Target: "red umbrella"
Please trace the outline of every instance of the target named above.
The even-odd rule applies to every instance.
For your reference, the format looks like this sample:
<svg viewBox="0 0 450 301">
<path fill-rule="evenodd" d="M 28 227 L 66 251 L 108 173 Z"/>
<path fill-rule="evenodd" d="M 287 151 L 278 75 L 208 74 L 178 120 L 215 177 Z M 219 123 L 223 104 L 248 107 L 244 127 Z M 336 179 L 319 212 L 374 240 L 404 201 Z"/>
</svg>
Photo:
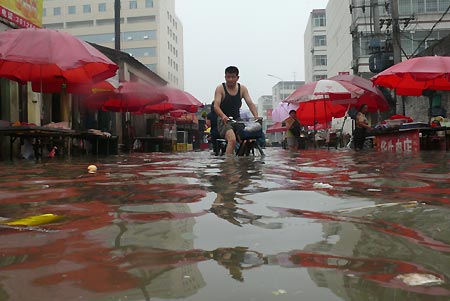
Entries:
<svg viewBox="0 0 450 301">
<path fill-rule="evenodd" d="M 282 122 L 277 122 L 270 126 L 271 127 L 267 128 L 266 133 L 271 133 L 282 132 L 287 131 L 286 126 L 284 126 L 283 127 Z"/>
<path fill-rule="evenodd" d="M 154 87 L 140 82 L 122 82 L 117 90 L 113 92 L 97 93 L 90 96 L 83 100 L 87 107 L 93 109 L 101 109 L 106 111 L 121 112 L 137 112 L 147 105 L 152 104 L 157 104 L 162 102 L 166 99 L 165 95 L 161 93 L 158 87 Z"/>
<path fill-rule="evenodd" d="M 23 83 L 32 82 L 34 91 L 55 92 L 60 92 L 62 87 L 86 83 L 95 83 L 114 76 L 118 68 L 116 64 L 96 49 L 87 43 L 67 33 L 46 29 L 26 28 L 28 29 L 16 29 L 0 32 L 0 77 L 6 78 Z M 47 91 L 40 87 L 45 82 Z"/>
<path fill-rule="evenodd" d="M 337 104 L 333 104 L 330 99 L 324 99 L 322 100 L 313 100 L 305 102 L 300 103 L 299 107 L 297 110 L 297 117 L 302 125 L 314 125 L 323 123 L 324 124 L 331 122 L 332 118 L 337 118 L 344 117 L 348 107 L 341 105 Z"/>
<path fill-rule="evenodd" d="M 336 80 L 340 82 L 347 82 L 352 84 L 364 90 L 364 93 L 358 97 L 348 100 L 337 101 L 337 103 L 342 104 L 350 104 L 355 107 L 359 107 L 363 104 L 367 104 L 370 112 L 374 112 L 379 111 L 383 112 L 389 109 L 389 104 L 382 92 L 369 80 L 355 75 L 341 74 L 330 78 L 330 80 Z"/>
<path fill-rule="evenodd" d="M 197 112 L 199 107 L 204 107 L 204 105 L 197 99 L 189 93 L 179 89 L 165 86 L 160 88 L 159 92 L 165 95 L 165 101 L 159 104 L 155 105 L 154 104 L 148 105 L 142 109 L 141 113 L 153 113 L 164 114 L 174 110 L 185 110 L 188 112 L 193 113 Z"/>
<path fill-rule="evenodd" d="M 423 57 L 412 58 L 397 64 L 372 77 L 371 79 L 374 84 L 396 90 L 397 95 L 414 96 L 421 96 L 424 90 L 450 90 L 450 83 L 449 79 L 450 75 L 450 57 L 442 56 L 427 56 Z"/>
<path fill-rule="evenodd" d="M 325 79 L 305 84 L 298 88 L 287 97 L 283 102 L 296 103 L 319 99 L 324 99 L 335 100 L 355 98 L 358 97 L 364 93 L 364 90 L 358 87 L 351 83 L 338 81 L 334 80 Z"/>
</svg>

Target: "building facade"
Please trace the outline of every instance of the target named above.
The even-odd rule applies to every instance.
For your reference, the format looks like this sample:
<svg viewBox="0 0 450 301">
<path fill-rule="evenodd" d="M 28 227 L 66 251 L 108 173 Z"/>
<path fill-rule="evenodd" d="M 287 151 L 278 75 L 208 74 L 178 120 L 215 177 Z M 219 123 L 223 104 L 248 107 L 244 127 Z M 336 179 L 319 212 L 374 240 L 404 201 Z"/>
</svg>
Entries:
<svg viewBox="0 0 450 301">
<path fill-rule="evenodd" d="M 180 89 L 184 88 L 183 30 L 181 22 L 175 14 L 175 0 L 131 0 L 121 2 L 120 22 L 121 50 L 131 55 L 172 85 Z M 62 30 L 87 41 L 111 48 L 115 48 L 115 18 L 114 1 L 98 0 L 44 0 L 43 17 L 43 25 L 47 28 Z"/>
<path fill-rule="evenodd" d="M 305 32 L 304 33 L 304 51 L 305 73 L 305 81 L 310 82 L 325 78 L 327 77 L 327 36 L 326 32 L 327 28 L 327 18 L 325 9 L 315 9 L 310 14 Z"/>
<path fill-rule="evenodd" d="M 319 78 L 316 67 L 317 63 L 315 55 L 319 53 L 319 49 L 315 47 L 315 35 L 320 34 L 320 28 L 315 30 L 314 25 L 326 24 L 326 30 L 327 66 L 326 77 L 331 77 L 343 72 L 359 75 L 365 78 L 370 78 L 380 71 L 394 64 L 394 49 L 398 53 L 402 61 L 417 55 L 436 44 L 450 34 L 450 16 L 448 12 L 450 8 L 450 0 L 425 0 L 421 1 L 409 0 L 386 1 L 382 0 L 343 0 L 329 0 L 326 9 L 322 14 L 326 16 L 326 20 L 321 22 L 317 14 L 323 10 L 313 10 L 307 27 L 305 31 L 305 80 L 311 81 Z M 416 121 L 428 121 L 429 100 L 425 97 L 404 97 L 392 102 L 392 112 L 413 116 Z M 393 10 L 391 4 L 398 2 L 398 18 L 393 18 Z M 449 106 L 444 102 L 448 97 L 440 91 L 443 107 Z M 393 36 L 398 36 L 395 43 Z M 316 17 L 317 21 L 313 21 Z"/>
</svg>

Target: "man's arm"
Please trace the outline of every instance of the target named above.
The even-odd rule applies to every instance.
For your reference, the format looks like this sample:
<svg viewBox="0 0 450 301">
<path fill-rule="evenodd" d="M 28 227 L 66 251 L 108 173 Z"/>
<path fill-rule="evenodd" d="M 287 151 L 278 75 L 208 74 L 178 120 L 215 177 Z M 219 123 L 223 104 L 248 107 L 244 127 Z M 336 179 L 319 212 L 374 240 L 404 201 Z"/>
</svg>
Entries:
<svg viewBox="0 0 450 301">
<path fill-rule="evenodd" d="M 257 118 L 258 116 L 258 114 L 256 106 L 252 100 L 249 94 L 248 90 L 245 86 L 241 85 L 242 92 L 242 96 L 254 117 Z"/>
<path fill-rule="evenodd" d="M 223 89 L 222 85 L 217 86 L 217 87 L 215 91 L 214 98 L 214 110 L 219 118 L 225 123 L 228 121 L 228 116 L 226 116 L 223 112 L 220 107 L 224 92 Z"/>
</svg>

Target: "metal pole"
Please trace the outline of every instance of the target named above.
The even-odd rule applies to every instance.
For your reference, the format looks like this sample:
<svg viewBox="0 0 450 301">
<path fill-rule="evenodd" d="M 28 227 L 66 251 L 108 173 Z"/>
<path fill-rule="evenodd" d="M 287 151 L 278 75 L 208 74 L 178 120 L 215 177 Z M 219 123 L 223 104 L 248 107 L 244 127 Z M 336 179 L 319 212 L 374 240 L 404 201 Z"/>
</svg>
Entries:
<svg viewBox="0 0 450 301">
<path fill-rule="evenodd" d="M 121 32 L 120 26 L 120 22 L 121 18 L 120 13 L 120 0 L 115 0 L 114 8 L 115 10 L 115 50 L 119 50 L 119 52 L 121 48 L 120 41 L 120 30 Z"/>
<path fill-rule="evenodd" d="M 398 0 L 391 0 L 391 4 L 392 28 L 392 38 L 393 52 L 394 64 L 398 64 L 402 61 L 401 52 L 399 21 Z M 396 113 L 401 112 L 405 114 L 404 104 L 405 98 L 401 96 L 402 101 L 401 102 L 395 93 L 396 105 Z"/>
</svg>

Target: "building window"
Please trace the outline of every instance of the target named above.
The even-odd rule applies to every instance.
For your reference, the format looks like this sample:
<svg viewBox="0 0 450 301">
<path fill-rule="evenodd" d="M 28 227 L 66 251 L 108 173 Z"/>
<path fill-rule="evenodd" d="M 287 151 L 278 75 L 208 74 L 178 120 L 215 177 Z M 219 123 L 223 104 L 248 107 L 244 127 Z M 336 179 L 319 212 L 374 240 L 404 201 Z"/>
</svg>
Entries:
<svg viewBox="0 0 450 301">
<path fill-rule="evenodd" d="M 105 12 L 106 10 L 106 3 L 99 3 L 98 6 L 98 11 L 101 12 Z"/>
<path fill-rule="evenodd" d="M 326 46 L 326 37 L 325 35 L 322 35 L 318 36 L 314 36 L 314 46 Z"/>
<path fill-rule="evenodd" d="M 60 16 L 61 14 L 61 9 L 60 7 L 57 7 L 53 8 L 53 15 L 56 16 Z"/>
<path fill-rule="evenodd" d="M 76 6 L 68 6 L 68 13 L 69 15 L 74 14 L 76 14 Z"/>
<path fill-rule="evenodd" d="M 324 14 L 317 14 L 313 16 L 313 27 L 321 27 L 326 26 L 326 15 Z"/>
<path fill-rule="evenodd" d="M 47 8 L 43 8 L 43 15 L 44 17 L 47 16 L 46 9 Z"/>
<path fill-rule="evenodd" d="M 137 1 L 135 0 L 131 0 L 129 3 L 129 9 L 137 9 Z"/>
<path fill-rule="evenodd" d="M 153 6 L 153 0 L 145 0 L 145 7 L 148 8 L 152 8 Z"/>
<path fill-rule="evenodd" d="M 87 5 L 83 5 L 83 13 L 91 13 L 91 5 L 89 4 L 85 4 Z"/>
<path fill-rule="evenodd" d="M 327 56 L 325 55 L 317 55 L 313 58 L 315 58 L 315 66 L 327 66 Z"/>
<path fill-rule="evenodd" d="M 320 80 L 328 78 L 327 77 L 327 75 L 314 75 L 313 80 L 316 81 Z"/>
<path fill-rule="evenodd" d="M 426 13 L 443 12 L 447 9 L 450 4 L 448 0 L 420 0 L 416 1 L 408 0 L 399 0 L 399 13 L 402 15 L 408 15 L 416 13 Z"/>
</svg>

